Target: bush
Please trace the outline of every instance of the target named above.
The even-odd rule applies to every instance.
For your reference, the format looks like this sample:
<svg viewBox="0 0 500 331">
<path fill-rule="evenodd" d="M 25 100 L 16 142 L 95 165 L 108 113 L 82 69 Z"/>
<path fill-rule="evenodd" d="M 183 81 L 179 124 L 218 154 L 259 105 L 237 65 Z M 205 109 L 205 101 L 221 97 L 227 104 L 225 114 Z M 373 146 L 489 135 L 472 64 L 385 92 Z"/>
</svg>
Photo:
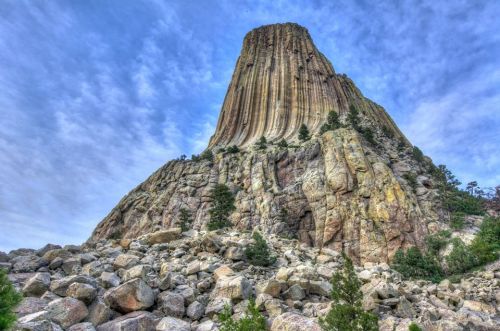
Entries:
<svg viewBox="0 0 500 331">
<path fill-rule="evenodd" d="M 416 324 L 412 322 L 409 326 L 409 329 L 407 330 L 412 331 L 422 331 L 422 329 Z"/>
<path fill-rule="evenodd" d="M 266 149 L 267 145 L 267 139 L 263 136 L 257 141 L 256 145 L 255 145 L 258 150 L 262 150 Z"/>
<path fill-rule="evenodd" d="M 465 221 L 465 214 L 461 212 L 455 212 L 451 214 L 450 226 L 451 228 L 456 230 L 460 230 L 464 227 Z"/>
<path fill-rule="evenodd" d="M 310 133 L 306 125 L 304 124 L 302 124 L 299 130 L 299 137 L 298 137 L 300 141 L 306 141 L 310 139 Z"/>
<path fill-rule="evenodd" d="M 417 247 L 411 247 L 405 252 L 401 249 L 396 252 L 392 266 L 395 270 L 401 273 L 404 278 L 409 279 L 426 279 L 434 282 L 438 282 L 442 279 L 443 273 L 442 269 L 434 255 L 428 254 L 423 255 Z"/>
<path fill-rule="evenodd" d="M 378 330 L 378 318 L 373 314 L 364 311 L 362 307 L 362 300 L 363 296 L 361 290 L 361 284 L 354 270 L 352 261 L 343 253 L 344 263 L 342 271 L 335 273 L 331 280 L 332 287 L 331 296 L 333 303 L 332 308 L 324 318 L 320 318 L 319 322 L 323 330 L 328 331 L 365 331 Z"/>
<path fill-rule="evenodd" d="M 359 122 L 360 124 L 359 112 L 355 107 L 354 105 L 350 105 L 349 109 L 350 109 L 348 114 L 347 119 L 349 123 L 355 130 L 359 130 Z"/>
<path fill-rule="evenodd" d="M 259 232 L 254 232 L 253 237 L 255 243 L 249 245 L 245 250 L 245 255 L 249 263 L 253 265 L 260 266 L 267 266 L 272 265 L 276 261 L 276 257 L 272 255 L 270 250 L 266 242 L 262 236 Z"/>
<path fill-rule="evenodd" d="M 185 208 L 181 208 L 179 212 L 179 222 L 181 229 L 183 232 L 187 231 L 191 228 L 192 220 L 190 212 Z"/>
<path fill-rule="evenodd" d="M 360 129 L 362 134 L 367 141 L 373 145 L 377 145 L 377 143 L 375 140 L 373 132 L 371 128 L 367 127 Z"/>
<path fill-rule="evenodd" d="M 324 124 L 320 127 L 320 134 L 324 134 L 326 132 L 330 130 L 330 126 L 326 123 Z"/>
<path fill-rule="evenodd" d="M 15 323 L 16 319 L 16 315 L 12 310 L 22 301 L 22 295 L 16 291 L 14 287 L 8 278 L 5 270 L 0 269 L 0 330 L 7 330 Z"/>
<path fill-rule="evenodd" d="M 488 263 L 496 260 L 498 256 L 500 249 L 500 218 L 486 217 L 481 224 L 479 233 L 476 236 L 471 244 L 471 249 L 478 259 L 480 264 Z"/>
<path fill-rule="evenodd" d="M 235 154 L 239 152 L 241 150 L 235 145 L 228 147 L 227 150 L 228 153 Z"/>
<path fill-rule="evenodd" d="M 422 151 L 416 146 L 413 146 L 412 153 L 413 156 L 416 161 L 420 163 L 424 162 L 424 155 Z"/>
<path fill-rule="evenodd" d="M 199 155 L 193 154 L 191 158 L 192 161 L 197 162 L 205 160 L 212 162 L 213 162 L 213 152 L 210 150 L 208 149 Z"/>
<path fill-rule="evenodd" d="M 452 212 L 457 212 L 466 214 L 471 215 L 484 215 L 484 208 L 482 199 L 471 195 L 467 192 L 458 189 L 454 189 L 447 192 L 445 192 L 444 204 L 447 209 Z"/>
<path fill-rule="evenodd" d="M 437 257 L 438 256 L 441 249 L 445 247 L 448 243 L 451 236 L 451 232 L 444 230 L 446 231 L 441 231 L 431 235 L 426 238 L 426 243 L 429 254 Z"/>
<path fill-rule="evenodd" d="M 278 147 L 283 148 L 287 148 L 288 146 L 288 144 L 286 140 L 284 139 L 282 139 L 277 145 Z"/>
<path fill-rule="evenodd" d="M 218 318 L 221 323 L 220 327 L 220 331 L 266 331 L 266 321 L 263 315 L 259 311 L 257 307 L 253 298 L 251 298 L 248 305 L 245 313 L 243 317 L 236 321 L 232 318 L 231 311 L 231 307 L 226 305 L 223 311 L 218 316 Z"/>
<path fill-rule="evenodd" d="M 417 184 L 418 186 L 417 180 L 415 174 L 411 173 L 405 173 L 403 176 L 403 177 L 411 188 L 412 188 L 413 192 L 416 192 Z"/>
<path fill-rule="evenodd" d="M 447 270 L 448 274 L 460 274 L 465 272 L 479 265 L 479 260 L 469 248 L 458 238 L 454 238 L 452 241 L 453 245 L 453 249 L 447 257 L 446 255 Z"/>
<path fill-rule="evenodd" d="M 386 126 L 384 126 L 386 125 L 382 126 L 382 132 L 386 137 L 390 138 L 394 138 L 394 134 L 393 131 Z"/>
<path fill-rule="evenodd" d="M 212 202 L 212 206 L 209 210 L 210 220 L 207 226 L 210 231 L 228 227 L 232 225 L 228 218 L 232 211 L 236 209 L 234 205 L 235 199 L 232 193 L 226 185 L 222 184 L 218 184 L 212 189 L 211 194 Z"/>
</svg>

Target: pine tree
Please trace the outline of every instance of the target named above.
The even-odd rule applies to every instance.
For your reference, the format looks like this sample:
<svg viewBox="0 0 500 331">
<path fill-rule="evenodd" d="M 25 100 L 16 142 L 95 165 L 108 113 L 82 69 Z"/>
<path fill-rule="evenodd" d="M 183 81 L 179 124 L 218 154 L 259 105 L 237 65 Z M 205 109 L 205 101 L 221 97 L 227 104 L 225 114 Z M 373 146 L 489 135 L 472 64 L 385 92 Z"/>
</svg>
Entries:
<svg viewBox="0 0 500 331">
<path fill-rule="evenodd" d="M 283 139 L 278 143 L 278 147 L 283 148 L 287 148 L 288 146 L 288 144 L 286 140 L 284 139 Z"/>
<path fill-rule="evenodd" d="M 22 300 L 22 295 L 17 292 L 12 284 L 9 280 L 6 273 L 4 269 L 0 269 L 0 330 L 7 330 L 13 325 L 16 320 L 16 316 L 13 310 Z"/>
<path fill-rule="evenodd" d="M 258 150 L 262 150 L 266 149 L 267 145 L 267 140 L 263 135 L 256 144 L 256 147 Z"/>
<path fill-rule="evenodd" d="M 310 133 L 306 125 L 304 124 L 302 124 L 299 130 L 299 140 L 304 141 L 306 141 L 310 139 Z"/>
<path fill-rule="evenodd" d="M 185 208 L 181 208 L 179 212 L 179 221 L 181 229 L 184 232 L 189 230 L 192 222 L 192 220 L 190 212 Z"/>
<path fill-rule="evenodd" d="M 253 265 L 262 266 L 267 266 L 271 265 L 276 261 L 276 257 L 272 256 L 269 248 L 265 240 L 260 233 L 256 231 L 253 235 L 253 238 L 255 242 L 254 244 L 250 244 L 245 250 L 245 254 L 249 263 Z"/>
<path fill-rule="evenodd" d="M 327 121 L 328 126 L 329 124 L 329 130 L 335 130 L 341 127 L 341 123 L 340 123 L 338 114 L 334 111 L 330 111 L 328 114 Z"/>
<path fill-rule="evenodd" d="M 236 209 L 234 205 L 235 199 L 231 191 L 226 185 L 222 184 L 218 184 L 212 189 L 211 193 L 211 197 L 213 201 L 212 206 L 209 210 L 210 218 L 208 225 L 208 229 L 212 231 L 213 230 L 219 229 L 232 226 L 228 218 L 232 211 Z"/>
<path fill-rule="evenodd" d="M 253 298 L 250 298 L 246 311 L 243 317 L 236 321 L 232 318 L 231 311 L 231 307 L 227 305 L 225 306 L 223 311 L 217 316 L 221 323 L 220 331 L 266 331 L 266 321 L 263 315 L 259 311 L 258 307 L 257 307 Z"/>
<path fill-rule="evenodd" d="M 334 305 L 325 318 L 320 319 L 320 324 L 323 330 L 328 331 L 374 331 L 378 330 L 378 318 L 374 315 L 363 310 L 362 305 L 362 299 L 361 284 L 355 272 L 352 261 L 343 253 L 344 263 L 343 270 L 335 274 L 331 280 L 332 288 L 331 297 Z"/>
</svg>

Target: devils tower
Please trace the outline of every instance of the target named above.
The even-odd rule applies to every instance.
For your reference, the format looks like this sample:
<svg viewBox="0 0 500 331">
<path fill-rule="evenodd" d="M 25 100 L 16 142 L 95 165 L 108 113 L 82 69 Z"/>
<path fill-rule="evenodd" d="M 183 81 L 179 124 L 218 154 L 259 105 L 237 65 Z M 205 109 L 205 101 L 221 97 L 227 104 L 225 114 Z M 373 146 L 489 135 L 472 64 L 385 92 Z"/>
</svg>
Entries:
<svg viewBox="0 0 500 331">
<path fill-rule="evenodd" d="M 209 143 L 209 147 L 229 145 L 249 146 L 262 136 L 269 140 L 288 139 L 296 139 L 299 128 L 302 124 L 307 125 L 313 132 L 317 132 L 326 120 L 329 111 L 334 111 L 342 115 L 347 113 L 351 104 L 356 104 L 363 109 L 372 120 L 387 127 L 399 137 L 403 136 L 392 121 L 381 108 L 372 103 L 365 104 L 363 99 L 346 78 L 336 75 L 333 67 L 326 57 L 318 51 L 306 29 L 296 24 L 289 23 L 264 26 L 253 30 L 245 36 L 242 49 L 223 104 L 216 131 Z"/>
<path fill-rule="evenodd" d="M 214 155 L 213 160 L 174 160 L 167 163 L 126 196 L 95 229 L 89 243 L 108 238 L 134 238 L 151 232 L 178 226 L 181 208 L 189 210 L 194 218 L 193 229 L 205 229 L 209 218 L 208 211 L 211 205 L 210 191 L 218 182 L 227 185 L 236 197 L 236 209 L 230 216 L 235 229 L 246 230 L 258 228 L 265 234 L 277 234 L 295 237 L 306 245 L 346 252 L 358 262 L 388 262 L 399 248 L 422 245 L 425 234 L 437 227 L 442 216 L 431 177 L 424 166 L 412 156 L 412 146 L 382 107 L 364 97 L 347 76 L 335 73 L 333 66 L 317 49 L 306 29 L 294 23 L 262 26 L 247 33 L 222 108 L 216 130 L 207 147 Z M 333 130 L 319 131 L 331 111 L 338 114 L 341 126 Z M 298 140 L 298 130 L 303 125 L 307 126 L 313 137 L 304 142 Z M 269 142 L 265 148 L 256 149 L 254 145 L 263 136 Z M 239 146 L 239 153 L 227 153 L 227 146 Z M 287 141 L 289 146 L 277 145 L 281 140 Z"/>
</svg>

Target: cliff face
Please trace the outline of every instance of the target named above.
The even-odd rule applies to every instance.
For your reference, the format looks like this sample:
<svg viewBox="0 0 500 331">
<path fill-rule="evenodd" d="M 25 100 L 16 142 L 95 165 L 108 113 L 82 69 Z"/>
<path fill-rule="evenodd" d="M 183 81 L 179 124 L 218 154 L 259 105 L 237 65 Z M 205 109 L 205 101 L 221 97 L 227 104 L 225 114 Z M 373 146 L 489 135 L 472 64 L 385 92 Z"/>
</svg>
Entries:
<svg viewBox="0 0 500 331">
<path fill-rule="evenodd" d="M 316 48 L 307 30 L 296 24 L 287 23 L 264 26 L 251 31 L 246 35 L 240 55 L 226 95 L 215 133 L 209 142 L 209 147 L 230 145 L 247 146 L 252 144 L 262 136 L 272 141 L 281 139 L 292 140 L 296 139 L 299 127 L 305 123 L 311 131 L 317 132 L 326 119 L 328 112 L 332 110 L 342 115 L 347 113 L 351 104 L 359 104 L 373 120 L 393 131 L 397 137 L 403 136 L 387 115 L 383 109 L 370 102 L 366 104 L 364 99 L 351 82 L 343 76 L 336 75 L 333 66 Z"/>
<path fill-rule="evenodd" d="M 414 245 L 420 246 L 427 233 L 439 228 L 440 211 L 432 181 L 426 174 L 426 168 L 412 158 L 410 145 L 382 107 L 365 98 L 348 77 L 335 74 L 331 65 L 315 47 L 306 29 L 294 24 L 280 24 L 262 27 L 252 31 L 245 37 L 244 46 L 227 93 L 216 131 L 208 145 L 215 153 L 214 161 L 175 160 L 168 163 L 125 197 L 97 227 L 88 241 L 92 242 L 111 237 L 132 238 L 157 230 L 177 226 L 180 208 L 187 208 L 193 214 L 195 230 L 204 229 L 209 219 L 210 191 L 218 182 L 228 185 L 236 195 L 236 210 L 231 216 L 232 224 L 241 231 L 258 228 L 263 232 L 295 237 L 305 244 L 345 251 L 360 263 L 389 261 L 399 248 Z M 371 129 L 372 139 L 349 126 L 346 117 L 351 105 L 360 111 L 360 127 Z M 339 113 L 343 127 L 320 135 L 319 130 L 331 110 Z M 313 134 L 312 139 L 304 143 L 297 143 L 298 129 L 304 122 Z M 263 135 L 272 143 L 264 150 L 256 150 L 251 145 Z M 237 144 L 242 150 L 236 154 L 218 152 L 220 147 Z M 295 143 L 287 148 L 279 147 L 271 142 L 283 139 Z M 416 184 L 410 185 L 409 177 L 416 178 Z"/>
</svg>

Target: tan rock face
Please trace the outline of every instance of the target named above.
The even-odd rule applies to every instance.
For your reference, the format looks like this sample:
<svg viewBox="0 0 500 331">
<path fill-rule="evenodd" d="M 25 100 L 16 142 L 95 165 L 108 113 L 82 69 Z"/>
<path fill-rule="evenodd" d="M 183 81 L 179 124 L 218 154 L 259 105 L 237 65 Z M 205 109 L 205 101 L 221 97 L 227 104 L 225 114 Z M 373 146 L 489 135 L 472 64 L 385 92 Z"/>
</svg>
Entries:
<svg viewBox="0 0 500 331">
<path fill-rule="evenodd" d="M 179 214 L 181 207 L 191 211 L 194 229 L 204 229 L 209 219 L 210 191 L 218 182 L 230 187 L 236 198 L 236 209 L 230 218 L 237 229 L 259 229 L 265 234 L 273 233 L 295 237 L 307 245 L 347 252 L 357 262 L 388 262 L 399 248 L 422 244 L 429 230 L 438 231 L 441 213 L 427 168 L 412 159 L 410 148 L 400 145 L 407 141 L 381 107 L 365 98 L 347 77 L 335 74 L 330 64 L 315 48 L 307 31 L 294 24 L 261 27 L 248 34 L 227 94 L 217 128 L 209 147 L 238 144 L 242 150 L 235 154 L 217 152 L 218 148 L 212 148 L 216 155 L 213 162 L 203 161 L 176 160 L 168 163 L 126 196 L 97 227 L 89 241 L 112 237 L 130 239 L 153 232 L 162 233 L 166 230 L 179 227 Z M 372 128 L 375 143 L 369 142 L 361 133 L 349 127 L 346 117 L 350 105 L 355 105 L 360 114 L 360 126 Z M 344 127 L 321 135 L 317 132 L 331 109 L 338 112 Z M 221 245 L 208 233 L 199 244 L 204 251 L 217 252 Z M 298 142 L 297 132 L 302 122 L 308 125 L 313 137 L 305 143 Z M 256 150 L 250 145 L 261 136 L 266 136 L 270 143 L 265 150 Z M 417 181 L 417 187 L 411 188 L 402 176 L 408 172 L 426 181 Z M 271 142 L 282 138 L 295 143 L 291 148 L 280 148 Z"/>
<path fill-rule="evenodd" d="M 347 113 L 350 104 L 355 103 L 373 119 L 385 125 L 397 135 L 402 136 L 391 120 L 380 107 L 359 97 L 360 93 L 346 77 L 336 75 L 333 67 L 326 57 L 318 51 L 306 29 L 296 24 L 287 23 L 264 26 L 253 30 L 246 35 L 241 52 L 226 95 L 215 133 L 209 142 L 209 147 L 234 145 L 243 146 L 251 145 L 263 135 L 269 140 L 287 139 L 295 141 L 300 125 L 305 123 L 311 131 L 316 132 L 325 121 L 329 111 L 335 111 L 342 115 Z"/>
</svg>

